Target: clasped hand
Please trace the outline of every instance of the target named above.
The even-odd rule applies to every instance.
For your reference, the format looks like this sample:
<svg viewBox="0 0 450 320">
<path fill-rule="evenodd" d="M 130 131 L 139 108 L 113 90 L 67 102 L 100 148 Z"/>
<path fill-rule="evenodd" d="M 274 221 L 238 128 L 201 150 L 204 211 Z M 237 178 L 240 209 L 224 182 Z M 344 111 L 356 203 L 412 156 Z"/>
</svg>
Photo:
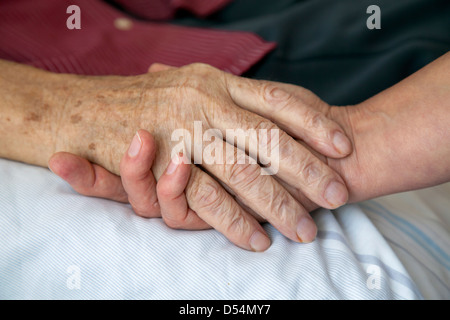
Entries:
<svg viewBox="0 0 450 320">
<path fill-rule="evenodd" d="M 200 63 L 178 68 L 155 64 L 150 69 L 148 74 L 130 77 L 78 77 L 60 120 L 63 134 L 55 143 L 55 153 L 48 162 L 49 168 L 64 179 L 80 194 L 130 203 L 136 214 L 147 218 L 162 217 L 170 228 L 191 229 L 215 228 L 235 244 L 247 250 L 262 251 L 270 247 L 270 240 L 260 222 L 267 221 L 292 241 L 309 242 L 314 240 L 317 230 L 309 211 L 318 207 L 333 209 L 346 203 L 348 195 L 344 180 L 327 165 L 327 158 L 344 158 L 352 152 L 352 146 L 343 129 L 328 117 L 330 106 L 306 89 L 292 85 L 241 78 Z M 204 130 L 213 129 L 219 134 L 202 146 L 203 150 L 214 144 L 214 150 L 232 150 L 233 159 L 244 160 L 219 163 L 204 162 L 195 164 L 192 152 L 173 152 L 172 132 L 180 128 L 193 133 L 196 120 L 200 122 Z M 265 142 L 260 138 L 227 140 L 228 130 L 277 130 L 277 139 Z M 265 175 L 261 148 L 250 149 L 253 145 L 277 147 L 277 171 Z M 192 142 L 190 147 L 199 148 Z"/>
</svg>

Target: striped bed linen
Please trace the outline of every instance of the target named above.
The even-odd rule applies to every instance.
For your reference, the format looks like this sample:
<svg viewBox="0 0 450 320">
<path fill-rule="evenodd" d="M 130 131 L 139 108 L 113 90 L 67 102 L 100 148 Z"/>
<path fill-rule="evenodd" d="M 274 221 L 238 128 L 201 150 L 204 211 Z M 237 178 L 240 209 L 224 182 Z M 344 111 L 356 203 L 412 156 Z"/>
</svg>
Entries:
<svg viewBox="0 0 450 320">
<path fill-rule="evenodd" d="M 436 299 L 450 299 L 450 183 L 435 187 L 411 192 L 388 196 L 364 202 L 359 205 L 383 236 L 404 265 L 406 269 L 416 283 L 425 298 Z"/>
<path fill-rule="evenodd" d="M 264 225 L 274 244 L 264 253 L 249 252 L 236 247 L 215 230 L 199 231 L 170 230 L 160 219 L 146 219 L 136 216 L 128 205 L 78 195 L 64 182 L 47 169 L 0 159 L 0 299 L 280 299 L 450 299 L 449 263 L 450 237 L 449 232 L 450 184 L 423 190 L 393 195 L 343 207 L 333 211 L 321 209 L 312 213 L 319 229 L 316 241 L 309 244 L 298 244 L 287 239 L 270 225 Z"/>
</svg>

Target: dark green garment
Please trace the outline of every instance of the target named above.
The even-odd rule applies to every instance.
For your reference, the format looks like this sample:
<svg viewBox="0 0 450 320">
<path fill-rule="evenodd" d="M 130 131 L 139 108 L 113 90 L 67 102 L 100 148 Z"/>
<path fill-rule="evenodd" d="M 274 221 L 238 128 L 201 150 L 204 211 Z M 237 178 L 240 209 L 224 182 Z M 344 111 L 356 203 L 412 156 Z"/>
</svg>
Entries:
<svg viewBox="0 0 450 320">
<path fill-rule="evenodd" d="M 265 39 L 279 43 L 277 49 L 244 75 L 254 78 L 274 80 L 296 84 L 310 89 L 330 104 L 340 105 L 355 104 L 368 98 L 401 80 L 443 54 L 450 50 L 450 0 L 385 0 L 381 1 L 349 0 L 236 0 L 221 11 L 205 19 L 194 18 L 187 13 L 180 13 L 173 23 L 185 25 L 255 32 Z M 366 12 L 369 5 L 378 5 L 381 10 L 381 30 L 369 30 L 365 24 L 370 15 Z"/>
</svg>

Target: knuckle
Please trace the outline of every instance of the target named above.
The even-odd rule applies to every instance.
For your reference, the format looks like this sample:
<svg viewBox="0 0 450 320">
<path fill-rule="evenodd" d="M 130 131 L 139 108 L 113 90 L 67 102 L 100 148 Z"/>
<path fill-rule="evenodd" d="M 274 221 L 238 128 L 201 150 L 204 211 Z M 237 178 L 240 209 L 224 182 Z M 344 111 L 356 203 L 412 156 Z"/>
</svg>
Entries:
<svg viewBox="0 0 450 320">
<path fill-rule="evenodd" d="M 218 210 L 224 201 L 224 196 L 220 189 L 220 186 L 216 183 L 212 181 L 203 179 L 204 181 L 198 182 L 200 181 L 195 182 L 187 191 L 187 197 L 192 198 L 198 210 L 202 210 L 214 212 Z"/>
<path fill-rule="evenodd" d="M 237 212 L 232 215 L 229 215 L 229 221 L 226 229 L 227 233 L 231 234 L 242 235 L 246 233 L 249 229 L 249 225 L 247 221 L 243 215 L 238 212 Z"/>
<path fill-rule="evenodd" d="M 258 121 L 254 124 L 254 129 L 257 130 L 263 130 L 267 131 L 276 130 L 280 130 L 278 126 L 274 123 L 262 117 L 260 117 Z"/>
<path fill-rule="evenodd" d="M 190 64 L 189 63 L 189 67 L 197 69 L 205 69 L 209 70 L 210 69 L 214 69 L 213 67 L 207 64 L 199 62 L 195 62 Z"/>
<path fill-rule="evenodd" d="M 310 128 L 319 128 L 324 127 L 325 117 L 323 114 L 314 110 L 311 109 L 304 112 L 304 120 L 305 126 L 309 127 Z"/>
<path fill-rule="evenodd" d="M 279 149 L 282 154 L 292 155 L 294 152 L 293 147 L 293 143 L 294 141 L 292 137 L 287 134 L 283 131 L 280 131 L 278 137 L 277 141 L 274 139 L 271 140 L 272 145 L 277 145 Z"/>
<path fill-rule="evenodd" d="M 232 186 L 239 189 L 244 188 L 247 186 L 251 185 L 256 181 L 260 174 L 259 166 L 255 165 L 237 163 L 233 163 L 225 166 L 225 175 L 227 180 L 230 184 Z"/>
<path fill-rule="evenodd" d="M 261 119 L 261 120 L 255 123 L 254 128 L 258 133 L 258 144 L 259 148 L 266 148 L 269 146 L 274 147 L 278 146 L 281 138 L 285 139 L 287 135 L 277 125 L 272 122 L 265 119 Z M 279 134 L 273 134 L 277 132 Z"/>
<path fill-rule="evenodd" d="M 207 74 L 218 71 L 219 70 L 209 65 L 204 63 L 196 62 L 197 63 L 193 63 L 187 66 L 187 68 L 192 70 L 194 72 L 202 74 Z"/>
<path fill-rule="evenodd" d="M 295 144 L 293 138 L 284 132 L 280 130 L 278 136 L 273 137 L 269 138 L 270 148 L 270 160 L 274 160 L 279 162 L 288 160 L 289 164 L 292 160 L 297 154 L 297 150 L 295 148 Z M 264 146 L 266 148 L 268 147 Z"/>
<path fill-rule="evenodd" d="M 321 169 L 321 166 L 313 159 L 309 159 L 302 165 L 301 174 L 302 178 L 305 185 L 310 186 L 318 184 L 324 178 L 324 174 Z"/>
<path fill-rule="evenodd" d="M 265 102 L 271 106 L 276 107 L 278 111 L 279 109 L 289 108 L 294 105 L 294 99 L 292 94 L 286 91 L 281 88 L 276 84 L 268 82 L 262 85 L 262 95 L 264 98 Z"/>
<path fill-rule="evenodd" d="M 274 195 L 270 204 L 270 208 L 272 215 L 277 221 L 282 222 L 288 222 L 290 219 L 290 217 L 294 217 L 296 215 L 292 213 L 296 211 L 292 207 L 292 203 L 293 199 L 285 192 L 281 192 L 279 191 L 274 193 Z"/>
</svg>

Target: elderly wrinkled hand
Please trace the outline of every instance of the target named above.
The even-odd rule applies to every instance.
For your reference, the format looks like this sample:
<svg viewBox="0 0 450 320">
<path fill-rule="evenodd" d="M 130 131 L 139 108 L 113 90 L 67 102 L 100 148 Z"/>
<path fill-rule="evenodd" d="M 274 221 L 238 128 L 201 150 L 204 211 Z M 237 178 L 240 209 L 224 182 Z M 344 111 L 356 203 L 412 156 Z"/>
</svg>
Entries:
<svg viewBox="0 0 450 320">
<path fill-rule="evenodd" d="M 307 90 L 299 87 L 236 77 L 200 63 L 176 69 L 158 65 L 153 66 L 150 74 L 133 77 L 121 77 L 81 78 L 71 94 L 70 102 L 72 111 L 65 116 L 66 130 L 72 136 L 83 137 L 84 144 L 74 144 L 72 139 L 59 140 L 57 149 L 74 153 L 95 163 L 84 174 L 80 168 L 89 163 L 81 158 L 70 160 L 68 154 L 57 154 L 48 162 L 52 170 L 67 179 L 79 193 L 130 202 L 137 214 L 148 217 L 162 216 L 170 227 L 194 229 L 214 227 L 239 246 L 257 251 L 264 250 L 270 245 L 269 239 L 257 220 L 267 220 L 293 241 L 310 242 L 315 238 L 316 228 L 305 207 L 312 207 L 313 203 L 326 208 L 335 208 L 345 203 L 348 196 L 343 179 L 296 139 L 300 139 L 311 148 L 325 156 L 336 158 L 344 157 L 351 152 L 351 145 L 341 128 L 327 117 L 329 106 Z M 196 151 L 202 157 L 206 148 L 213 151 L 213 161 L 202 161 L 190 166 L 184 164 L 175 178 L 169 179 L 164 171 L 167 163 L 177 161 L 173 151 L 174 144 L 171 140 L 174 131 L 181 128 L 195 135 L 196 123 L 201 125 L 204 132 L 212 132 L 212 136 L 199 147 L 198 143 L 183 141 L 184 162 L 195 161 Z M 277 160 L 276 171 L 268 174 L 259 163 L 269 156 L 261 151 L 268 148 L 277 151 L 277 157 L 269 157 L 271 167 Z M 275 129 L 277 140 L 264 141 L 259 135 L 240 138 L 238 134 L 245 134 L 246 130 L 265 131 L 268 137 Z M 141 130 L 134 138 L 128 153 L 124 152 L 124 142 L 129 136 L 130 129 L 142 128 L 153 134 Z M 103 183 L 94 175 L 107 176 L 107 170 L 123 177 L 114 183 Z M 164 173 L 165 180 L 160 182 L 156 196 L 156 181 Z M 229 130 L 233 130 L 235 141 L 231 141 Z M 79 179 L 89 173 L 92 179 Z M 141 151 L 143 159 L 135 160 Z M 222 151 L 220 158 L 215 157 Z M 122 166 L 118 161 L 122 157 Z"/>
</svg>

